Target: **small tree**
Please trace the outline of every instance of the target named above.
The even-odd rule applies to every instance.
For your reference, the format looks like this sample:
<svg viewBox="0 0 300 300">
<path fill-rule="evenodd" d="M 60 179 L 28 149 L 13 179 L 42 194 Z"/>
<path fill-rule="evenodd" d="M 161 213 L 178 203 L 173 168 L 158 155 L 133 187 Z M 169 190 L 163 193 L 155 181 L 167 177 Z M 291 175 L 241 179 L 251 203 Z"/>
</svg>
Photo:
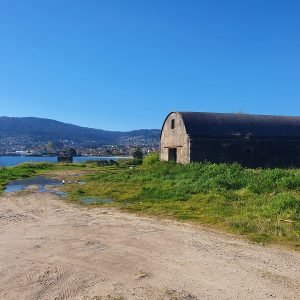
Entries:
<svg viewBox="0 0 300 300">
<path fill-rule="evenodd" d="M 75 148 L 71 147 L 69 149 L 69 155 L 72 156 L 76 156 L 77 154 L 77 152 Z"/>
<path fill-rule="evenodd" d="M 142 160 L 143 158 L 143 154 L 141 148 L 142 147 L 137 147 L 133 153 L 132 154 L 133 158 L 138 160 Z"/>
</svg>

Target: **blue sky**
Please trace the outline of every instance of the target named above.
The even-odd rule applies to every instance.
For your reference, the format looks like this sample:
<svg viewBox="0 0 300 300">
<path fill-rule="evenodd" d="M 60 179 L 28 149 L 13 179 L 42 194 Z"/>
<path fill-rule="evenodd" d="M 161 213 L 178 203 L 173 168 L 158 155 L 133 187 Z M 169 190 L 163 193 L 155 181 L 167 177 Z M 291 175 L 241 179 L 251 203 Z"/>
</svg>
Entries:
<svg viewBox="0 0 300 300">
<path fill-rule="evenodd" d="M 171 111 L 241 112 L 264 114 L 300 115 L 300 2 L 288 0 L 180 0 L 39 0 L 0 0 L 0 115 L 13 116 L 31 116 L 51 118 L 84 126 L 112 130 L 127 130 L 143 128 L 160 128 L 165 117 Z"/>
</svg>

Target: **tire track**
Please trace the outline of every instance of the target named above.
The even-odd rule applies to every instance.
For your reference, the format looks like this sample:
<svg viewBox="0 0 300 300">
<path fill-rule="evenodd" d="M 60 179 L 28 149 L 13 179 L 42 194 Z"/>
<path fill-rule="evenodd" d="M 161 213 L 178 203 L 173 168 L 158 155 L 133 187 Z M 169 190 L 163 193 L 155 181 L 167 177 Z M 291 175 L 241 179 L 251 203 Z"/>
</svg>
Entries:
<svg viewBox="0 0 300 300">
<path fill-rule="evenodd" d="M 48 299 L 54 299 L 58 300 L 67 299 L 71 299 L 84 290 L 93 286 L 102 281 L 98 279 L 97 280 L 97 276 L 87 275 L 82 275 L 73 274 L 65 270 L 56 277 L 55 277 L 50 280 L 46 280 L 43 284 L 42 288 L 39 289 L 33 293 L 29 298 L 33 300 Z"/>
</svg>

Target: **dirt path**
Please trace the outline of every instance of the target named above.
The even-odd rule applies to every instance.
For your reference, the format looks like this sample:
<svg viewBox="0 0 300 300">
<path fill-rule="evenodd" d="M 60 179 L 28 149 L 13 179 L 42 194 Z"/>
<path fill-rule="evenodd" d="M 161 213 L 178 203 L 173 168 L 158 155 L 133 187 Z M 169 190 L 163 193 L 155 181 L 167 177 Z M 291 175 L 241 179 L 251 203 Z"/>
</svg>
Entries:
<svg viewBox="0 0 300 300">
<path fill-rule="evenodd" d="M 300 299 L 300 254 L 291 251 L 253 245 L 239 238 L 187 225 L 181 225 L 171 221 L 160 221 L 154 218 L 143 218 L 103 208 L 87 208 L 66 203 L 53 195 L 45 193 L 33 193 L 26 195 L 13 195 L 0 197 L 0 299 L 160 299 Z"/>
</svg>

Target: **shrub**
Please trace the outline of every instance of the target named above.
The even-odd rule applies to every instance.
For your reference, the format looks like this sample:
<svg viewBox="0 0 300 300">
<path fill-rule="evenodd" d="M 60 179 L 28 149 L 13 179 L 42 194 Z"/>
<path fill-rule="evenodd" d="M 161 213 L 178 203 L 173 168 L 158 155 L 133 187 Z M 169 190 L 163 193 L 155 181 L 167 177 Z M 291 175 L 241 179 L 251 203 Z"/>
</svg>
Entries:
<svg viewBox="0 0 300 300">
<path fill-rule="evenodd" d="M 134 166 L 141 165 L 143 161 L 142 159 L 138 159 L 134 158 L 132 159 L 122 159 L 118 160 L 118 164 L 120 168 L 121 167 Z"/>
<path fill-rule="evenodd" d="M 143 162 L 143 164 L 148 165 L 152 165 L 158 162 L 159 160 L 159 154 L 156 152 L 152 152 L 154 153 L 151 153 L 144 157 Z"/>
<path fill-rule="evenodd" d="M 135 151 L 132 153 L 133 159 L 140 160 L 144 159 L 143 158 L 143 154 L 142 151 L 140 147 L 137 147 Z"/>
</svg>

